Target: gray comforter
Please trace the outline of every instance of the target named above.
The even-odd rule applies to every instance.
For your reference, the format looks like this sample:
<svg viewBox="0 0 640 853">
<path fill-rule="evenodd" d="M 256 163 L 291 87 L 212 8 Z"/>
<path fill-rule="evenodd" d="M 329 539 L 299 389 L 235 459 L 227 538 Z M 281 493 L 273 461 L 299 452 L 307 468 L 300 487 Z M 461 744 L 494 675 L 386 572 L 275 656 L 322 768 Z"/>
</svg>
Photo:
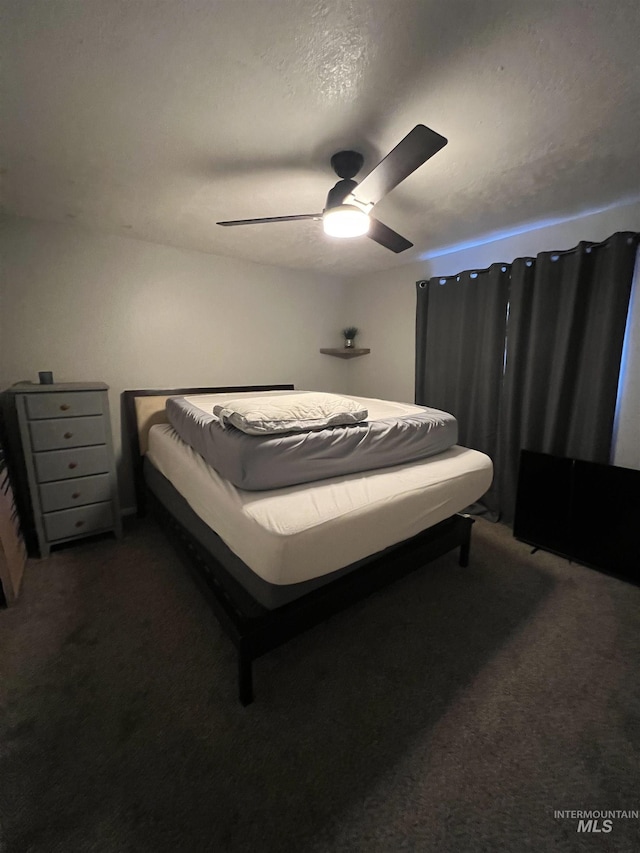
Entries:
<svg viewBox="0 0 640 853">
<path fill-rule="evenodd" d="M 217 418 L 181 398 L 169 398 L 166 405 L 168 420 L 181 438 L 203 457 L 208 464 L 237 487 L 248 490 L 266 490 L 415 461 L 440 453 L 456 443 L 458 435 L 457 422 L 452 415 L 438 410 L 426 408 L 419 414 L 388 418 L 300 433 L 263 436 L 249 435 L 233 427 L 222 428 Z"/>
</svg>

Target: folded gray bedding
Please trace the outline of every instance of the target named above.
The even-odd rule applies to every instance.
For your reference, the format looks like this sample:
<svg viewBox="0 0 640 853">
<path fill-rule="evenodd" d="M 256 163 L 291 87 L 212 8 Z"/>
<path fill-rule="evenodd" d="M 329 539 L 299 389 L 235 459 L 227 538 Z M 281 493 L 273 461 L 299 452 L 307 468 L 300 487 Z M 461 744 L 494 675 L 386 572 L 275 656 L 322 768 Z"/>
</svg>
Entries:
<svg viewBox="0 0 640 853">
<path fill-rule="evenodd" d="M 207 412 L 181 397 L 167 399 L 166 407 L 168 420 L 182 440 L 202 456 L 209 465 L 238 488 L 249 490 L 266 490 L 417 461 L 442 452 L 457 443 L 458 433 L 457 423 L 453 415 L 434 409 L 424 408 L 418 413 L 366 421 L 355 424 L 299 433 L 260 436 L 247 434 L 234 427 L 223 428 L 214 414 Z"/>
</svg>

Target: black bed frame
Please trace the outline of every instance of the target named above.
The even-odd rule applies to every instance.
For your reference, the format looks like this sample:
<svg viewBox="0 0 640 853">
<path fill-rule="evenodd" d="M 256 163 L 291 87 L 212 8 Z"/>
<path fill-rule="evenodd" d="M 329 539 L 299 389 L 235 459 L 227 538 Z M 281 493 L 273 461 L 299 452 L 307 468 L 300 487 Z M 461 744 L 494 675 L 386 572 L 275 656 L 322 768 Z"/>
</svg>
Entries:
<svg viewBox="0 0 640 853">
<path fill-rule="evenodd" d="M 339 577 L 289 603 L 271 610 L 262 605 L 228 572 L 220 548 L 213 554 L 197 531 L 200 520 L 190 508 L 184 507 L 179 521 L 168 508 L 167 490 L 174 492 L 178 501 L 183 500 L 167 481 L 160 495 L 145 479 L 144 469 L 145 461 L 140 454 L 135 404 L 135 397 L 293 389 L 291 385 L 253 386 L 124 391 L 123 396 L 125 423 L 133 468 L 138 514 L 145 515 L 149 496 L 151 508 L 161 517 L 164 530 L 187 561 L 195 579 L 210 603 L 222 627 L 237 648 L 239 699 L 243 706 L 253 702 L 252 664 L 255 659 L 352 604 L 456 548 L 460 548 L 459 565 L 468 566 L 473 518 L 457 514 L 424 531 L 361 562 L 351 572 L 342 570 Z M 224 554 L 226 546 L 213 534 Z"/>
</svg>

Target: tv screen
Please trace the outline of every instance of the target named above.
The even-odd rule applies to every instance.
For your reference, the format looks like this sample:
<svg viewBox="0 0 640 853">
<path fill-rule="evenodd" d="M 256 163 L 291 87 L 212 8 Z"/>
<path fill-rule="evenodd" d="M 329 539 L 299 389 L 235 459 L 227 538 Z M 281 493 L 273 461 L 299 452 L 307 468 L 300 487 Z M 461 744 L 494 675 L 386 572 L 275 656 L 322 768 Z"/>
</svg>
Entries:
<svg viewBox="0 0 640 853">
<path fill-rule="evenodd" d="M 640 582 L 640 540 L 636 528 L 640 523 L 640 471 L 608 465 L 564 458 L 530 451 L 522 451 L 514 523 L 514 537 L 538 547 L 563 555 L 586 565 Z"/>
<path fill-rule="evenodd" d="M 514 521 L 514 535 L 519 539 L 539 547 L 562 554 L 568 554 L 571 546 L 570 527 L 570 499 L 572 486 L 573 460 L 522 450 L 520 462 L 517 497 Z"/>
<path fill-rule="evenodd" d="M 633 576 L 640 581 L 640 538 L 637 533 L 640 522 L 640 471 L 595 463 L 576 462 L 574 476 L 574 491 L 571 520 L 573 541 L 572 552 L 576 560 L 617 574 Z"/>
</svg>

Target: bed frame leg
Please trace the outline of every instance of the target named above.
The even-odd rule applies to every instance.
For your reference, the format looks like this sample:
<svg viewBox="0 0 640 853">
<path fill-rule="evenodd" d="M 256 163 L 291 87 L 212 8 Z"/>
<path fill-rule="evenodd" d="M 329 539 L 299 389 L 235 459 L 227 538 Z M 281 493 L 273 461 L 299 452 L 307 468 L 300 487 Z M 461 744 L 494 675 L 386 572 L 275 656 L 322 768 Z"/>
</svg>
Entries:
<svg viewBox="0 0 640 853">
<path fill-rule="evenodd" d="M 238 653 L 238 678 L 239 700 L 242 705 L 246 706 L 252 703 L 254 698 L 253 689 L 252 664 L 252 659 L 247 657 L 240 651 Z"/>
<path fill-rule="evenodd" d="M 471 537 L 471 532 L 474 521 L 475 520 L 467 517 L 465 519 L 469 522 L 467 529 L 465 539 L 460 545 L 459 560 L 459 565 L 466 568 L 469 564 Z"/>
</svg>

